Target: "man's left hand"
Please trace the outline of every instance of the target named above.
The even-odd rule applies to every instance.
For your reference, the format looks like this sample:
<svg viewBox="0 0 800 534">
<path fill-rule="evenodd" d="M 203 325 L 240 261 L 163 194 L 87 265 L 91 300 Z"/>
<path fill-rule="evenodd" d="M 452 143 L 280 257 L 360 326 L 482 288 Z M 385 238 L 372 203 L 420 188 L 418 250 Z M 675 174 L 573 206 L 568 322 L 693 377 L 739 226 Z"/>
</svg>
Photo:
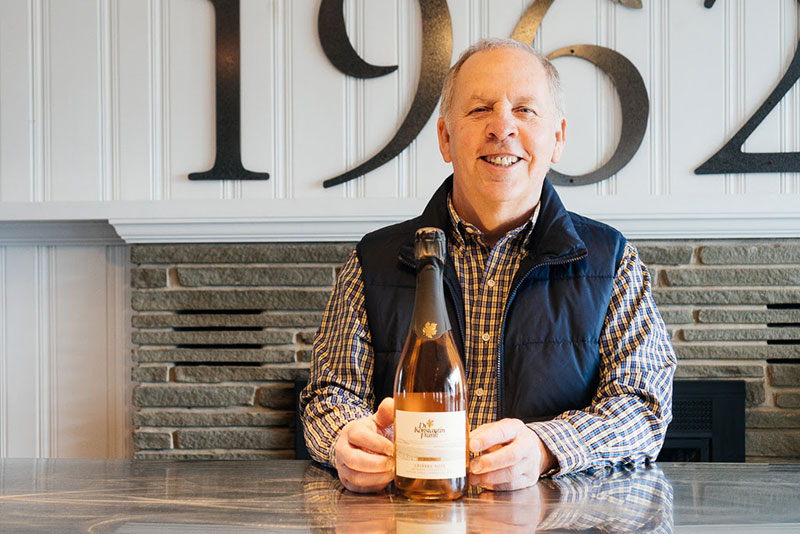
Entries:
<svg viewBox="0 0 800 534">
<path fill-rule="evenodd" d="M 512 490 L 528 487 L 536 483 L 541 474 L 556 466 L 557 461 L 535 432 L 518 419 L 504 419 L 499 421 L 481 425 L 470 433 L 470 451 L 481 455 L 472 460 L 470 467 L 470 484 L 493 490 Z"/>
</svg>

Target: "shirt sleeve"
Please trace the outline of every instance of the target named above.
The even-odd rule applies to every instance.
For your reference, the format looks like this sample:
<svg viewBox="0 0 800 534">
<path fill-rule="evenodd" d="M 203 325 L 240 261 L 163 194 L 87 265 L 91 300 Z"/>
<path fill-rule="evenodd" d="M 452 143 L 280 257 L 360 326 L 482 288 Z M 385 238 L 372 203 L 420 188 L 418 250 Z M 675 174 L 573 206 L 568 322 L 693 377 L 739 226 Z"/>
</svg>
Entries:
<svg viewBox="0 0 800 534">
<path fill-rule="evenodd" d="M 624 254 L 616 274 L 609 308 L 599 339 L 600 375 L 598 388 L 590 406 L 582 410 L 573 410 L 561 414 L 551 421 L 532 423 L 528 426 L 534 430 L 557 459 L 559 466 L 547 475 L 559 475 L 594 467 L 610 466 L 615 464 L 654 461 L 662 445 L 667 426 L 671 419 L 672 380 L 676 364 L 676 358 L 665 326 L 652 297 L 650 276 L 633 245 L 626 243 Z"/>
<path fill-rule="evenodd" d="M 373 353 L 367 320 L 361 269 L 357 256 L 354 251 L 340 271 L 313 345 L 309 382 L 300 397 L 300 407 L 307 447 L 312 458 L 325 465 L 331 465 L 331 449 L 340 431 L 349 421 L 371 415 L 374 394 L 372 389 Z"/>
</svg>

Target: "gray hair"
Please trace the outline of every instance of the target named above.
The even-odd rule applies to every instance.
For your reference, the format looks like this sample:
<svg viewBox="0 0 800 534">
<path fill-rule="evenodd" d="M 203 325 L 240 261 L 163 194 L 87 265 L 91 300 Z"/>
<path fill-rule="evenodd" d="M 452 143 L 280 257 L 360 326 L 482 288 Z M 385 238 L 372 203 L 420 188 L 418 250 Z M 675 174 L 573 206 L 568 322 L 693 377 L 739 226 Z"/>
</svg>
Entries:
<svg viewBox="0 0 800 534">
<path fill-rule="evenodd" d="M 528 53 L 537 59 L 545 70 L 554 108 L 557 114 L 557 128 L 560 120 L 565 117 L 565 108 L 564 97 L 559 74 L 557 70 L 547 57 L 527 44 L 513 39 L 487 38 L 477 42 L 465 50 L 448 72 L 443 85 L 440 109 L 440 116 L 449 122 L 449 115 L 455 88 L 455 82 L 457 75 L 465 62 L 472 56 L 480 52 L 506 48 L 517 49 Z"/>
</svg>

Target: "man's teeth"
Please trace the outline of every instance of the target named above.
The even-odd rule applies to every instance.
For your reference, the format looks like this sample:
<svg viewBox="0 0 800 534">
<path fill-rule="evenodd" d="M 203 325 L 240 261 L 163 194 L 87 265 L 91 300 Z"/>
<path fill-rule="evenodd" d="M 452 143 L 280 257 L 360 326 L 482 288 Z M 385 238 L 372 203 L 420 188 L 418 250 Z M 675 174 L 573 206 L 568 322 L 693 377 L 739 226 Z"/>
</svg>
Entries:
<svg viewBox="0 0 800 534">
<path fill-rule="evenodd" d="M 509 166 L 517 162 L 520 158 L 513 156 L 487 156 L 483 158 L 488 162 L 495 165 L 504 166 Z"/>
</svg>

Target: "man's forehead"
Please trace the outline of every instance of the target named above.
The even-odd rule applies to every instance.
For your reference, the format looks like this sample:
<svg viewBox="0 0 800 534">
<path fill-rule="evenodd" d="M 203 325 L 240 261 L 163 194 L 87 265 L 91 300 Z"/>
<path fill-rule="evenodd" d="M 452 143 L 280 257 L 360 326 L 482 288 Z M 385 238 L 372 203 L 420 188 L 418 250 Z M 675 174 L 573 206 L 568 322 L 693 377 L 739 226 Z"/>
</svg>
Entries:
<svg viewBox="0 0 800 534">
<path fill-rule="evenodd" d="M 511 48 L 478 52 L 467 60 L 455 80 L 455 89 L 462 99 L 469 101 L 494 101 L 500 96 L 516 101 L 537 101 L 549 93 L 546 71 L 537 58 L 531 54 Z M 504 55 L 502 61 L 498 61 L 498 55 L 490 56 L 495 52 L 509 52 L 514 55 Z M 507 64 L 513 62 L 513 67 Z"/>
<path fill-rule="evenodd" d="M 529 52 L 515 48 L 509 47 L 500 47 L 477 52 L 467 59 L 462 66 L 461 72 L 490 67 L 502 61 L 515 63 L 515 70 L 521 71 L 522 70 L 537 74 L 544 73 L 544 67 L 538 57 Z"/>
</svg>

